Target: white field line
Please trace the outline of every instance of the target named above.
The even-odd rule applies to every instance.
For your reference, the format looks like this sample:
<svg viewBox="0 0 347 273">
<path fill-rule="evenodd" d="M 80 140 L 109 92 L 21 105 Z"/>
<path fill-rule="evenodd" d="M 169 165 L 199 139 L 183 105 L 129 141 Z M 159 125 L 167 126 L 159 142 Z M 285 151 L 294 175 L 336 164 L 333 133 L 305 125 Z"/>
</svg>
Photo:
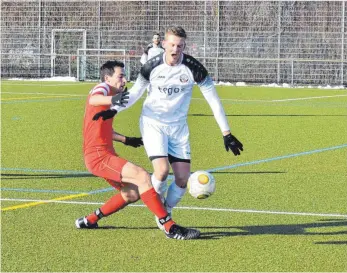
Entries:
<svg viewBox="0 0 347 273">
<path fill-rule="evenodd" d="M 73 83 L 66 83 L 48 84 L 40 84 L 34 83 L 30 84 L 26 83 L 26 84 L 15 83 L 11 83 L 5 82 L 7 83 L 2 83 L 2 86 L 45 86 L 49 87 L 56 86 L 72 86 L 94 84 L 93 82 L 88 83 L 90 82 L 83 83 L 79 82 Z"/>
<path fill-rule="evenodd" d="M 271 100 L 256 100 L 238 99 L 219 99 L 222 101 L 231 101 L 250 102 L 279 102 L 292 101 L 303 100 L 320 99 L 324 98 L 343 97 L 347 97 L 347 94 L 343 94 L 345 95 L 338 95 L 324 96 L 310 97 L 292 98 L 287 99 Z M 191 99 L 198 100 L 206 100 L 203 98 L 193 98 Z"/>
<path fill-rule="evenodd" d="M 251 102 L 277 102 L 294 101 L 301 100 L 320 99 L 324 98 L 343 97 L 347 97 L 347 93 L 342 95 L 321 96 L 311 97 L 291 98 L 287 99 L 271 100 L 260 100 L 240 99 L 224 99 L 222 98 L 219 100 L 224 101 L 230 101 Z M 41 95 L 58 96 L 65 95 L 63 96 L 79 97 L 83 97 L 87 95 L 66 94 L 58 93 L 59 94 L 49 93 L 28 92 L 1 92 L 1 94 L 17 94 L 28 95 L 26 94 L 33 95 Z M 194 98 L 194 97 L 191 99 L 196 100 L 206 100 L 203 98 Z M 143 96 L 144 99 L 147 96 Z"/>
<path fill-rule="evenodd" d="M 65 94 L 59 93 L 61 94 L 45 93 L 28 93 L 30 92 L 26 93 L 12 92 L 1 92 L 1 94 L 13 94 L 30 95 L 41 95 L 56 96 L 60 96 L 64 95 L 62 96 L 81 97 L 87 97 L 87 95 L 83 95 L 69 94 Z"/>
<path fill-rule="evenodd" d="M 301 100 L 318 99 L 326 98 L 339 97 L 346 97 L 347 95 L 347 94 L 345 95 L 339 95 L 323 96 L 311 97 L 295 98 L 287 99 L 275 100 L 271 100 L 274 102 L 291 101 Z"/>
<path fill-rule="evenodd" d="M 179 206 L 174 209 L 195 210 L 215 211 L 224 212 L 250 213 L 257 214 L 266 214 L 289 215 L 306 216 L 329 217 L 340 217 L 347 218 L 347 215 L 342 214 L 328 213 L 321 213 L 299 212 L 295 212 L 273 211 L 258 210 L 248 209 L 241 209 L 219 208 L 197 207 L 185 207 Z M 20 199 L 0 198 L 1 201 L 5 201 L 30 202 L 38 202 L 55 203 L 68 204 L 91 205 L 102 205 L 105 203 L 99 202 L 94 202 L 72 201 L 64 201 L 52 200 L 30 199 Z M 145 207 L 145 205 L 137 205 L 131 204 L 130 207 Z"/>
</svg>

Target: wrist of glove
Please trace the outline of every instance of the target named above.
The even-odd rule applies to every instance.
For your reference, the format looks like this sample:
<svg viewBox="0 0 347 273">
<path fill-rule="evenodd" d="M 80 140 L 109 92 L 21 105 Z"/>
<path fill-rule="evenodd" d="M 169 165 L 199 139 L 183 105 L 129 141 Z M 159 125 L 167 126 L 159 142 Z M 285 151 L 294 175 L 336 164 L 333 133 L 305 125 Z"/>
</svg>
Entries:
<svg viewBox="0 0 347 273">
<path fill-rule="evenodd" d="M 223 137 L 224 141 L 224 143 L 226 151 L 229 151 L 229 149 L 232 151 L 235 156 L 240 155 L 243 150 L 243 144 L 234 136 L 231 133 Z"/>
<path fill-rule="evenodd" d="M 136 137 L 125 137 L 125 141 L 124 144 L 128 146 L 131 146 L 135 148 L 139 147 L 143 145 L 143 142 L 141 136 L 140 138 Z"/>
<path fill-rule="evenodd" d="M 96 121 L 101 117 L 102 117 L 102 121 L 103 119 L 104 121 L 108 119 L 112 118 L 117 114 L 117 110 L 113 109 L 115 110 L 108 109 L 110 110 L 101 111 L 95 114 L 92 119 L 95 121 Z"/>
<path fill-rule="evenodd" d="M 128 104 L 129 96 L 129 92 L 127 91 L 127 87 L 126 87 L 123 92 L 117 94 L 113 96 L 112 95 L 111 102 L 112 106 L 117 106 L 126 107 L 127 102 Z"/>
</svg>

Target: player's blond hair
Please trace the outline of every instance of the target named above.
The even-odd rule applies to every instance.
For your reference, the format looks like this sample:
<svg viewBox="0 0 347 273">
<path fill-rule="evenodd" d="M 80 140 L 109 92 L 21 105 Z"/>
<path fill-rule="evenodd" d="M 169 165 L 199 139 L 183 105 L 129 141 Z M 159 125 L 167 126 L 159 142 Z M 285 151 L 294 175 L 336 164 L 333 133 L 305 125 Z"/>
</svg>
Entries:
<svg viewBox="0 0 347 273">
<path fill-rule="evenodd" d="M 187 37 L 185 30 L 182 27 L 178 26 L 172 26 L 167 28 L 165 34 L 165 38 L 167 38 L 167 35 L 170 34 L 174 35 L 178 37 L 184 38 L 188 38 Z"/>
</svg>

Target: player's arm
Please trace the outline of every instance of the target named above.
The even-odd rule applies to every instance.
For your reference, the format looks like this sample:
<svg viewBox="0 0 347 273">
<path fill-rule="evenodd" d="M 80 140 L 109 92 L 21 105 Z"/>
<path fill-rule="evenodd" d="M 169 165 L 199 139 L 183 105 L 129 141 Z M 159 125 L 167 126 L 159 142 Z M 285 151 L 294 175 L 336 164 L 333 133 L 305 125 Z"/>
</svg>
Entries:
<svg viewBox="0 0 347 273">
<path fill-rule="evenodd" d="M 229 127 L 225 112 L 212 80 L 208 74 L 205 79 L 200 83 L 198 84 L 202 93 L 209 105 L 220 128 L 222 132 L 226 151 L 230 150 L 236 155 L 240 155 L 240 151 L 243 151 L 243 146 L 241 142 L 237 140 L 237 138 L 231 134 L 230 127 Z"/>
<path fill-rule="evenodd" d="M 124 105 L 128 103 L 129 96 L 129 92 L 127 90 L 127 86 L 124 91 L 113 96 L 107 96 L 99 94 L 96 94 L 90 97 L 89 101 L 89 105 L 90 104 L 94 106 L 107 105 L 111 105 L 111 107 L 119 106 L 124 108 L 126 106 Z M 112 118 L 117 114 L 117 110 L 108 109 L 108 110 L 98 112 L 93 116 L 93 120 L 98 120 L 101 116 L 103 120 L 104 120 Z"/>
<path fill-rule="evenodd" d="M 140 62 L 143 66 L 147 61 L 148 59 L 148 55 L 145 53 L 143 53 L 140 60 Z"/>
<path fill-rule="evenodd" d="M 99 94 L 94 94 L 96 95 L 92 95 L 89 100 L 89 104 L 95 106 L 107 105 L 111 105 L 112 101 L 111 103 L 112 96 L 106 96 Z"/>
<path fill-rule="evenodd" d="M 114 141 L 123 143 L 125 145 L 131 146 L 136 148 L 142 146 L 143 144 L 142 138 L 140 137 L 128 137 L 118 133 L 114 131 L 112 137 L 112 138 Z"/>
<path fill-rule="evenodd" d="M 127 103 L 126 107 L 129 108 L 139 100 L 145 91 L 149 84 L 149 81 L 144 78 L 141 73 L 140 73 L 131 89 L 129 91 L 129 99 Z M 120 105 L 116 105 L 111 107 L 111 110 L 115 110 L 118 112 L 123 111 L 125 108 Z"/>
</svg>

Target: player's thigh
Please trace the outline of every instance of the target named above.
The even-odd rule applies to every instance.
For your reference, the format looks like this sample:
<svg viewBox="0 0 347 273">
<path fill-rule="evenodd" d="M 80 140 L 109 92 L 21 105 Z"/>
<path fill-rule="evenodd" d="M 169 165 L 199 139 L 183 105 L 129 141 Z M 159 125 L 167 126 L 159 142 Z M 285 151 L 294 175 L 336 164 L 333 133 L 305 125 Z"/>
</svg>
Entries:
<svg viewBox="0 0 347 273">
<path fill-rule="evenodd" d="M 168 153 L 174 157 L 181 159 L 190 160 L 191 156 L 190 143 L 189 139 L 190 137 L 188 126 L 187 124 L 177 126 L 173 126 L 170 134 L 168 140 Z"/>
<path fill-rule="evenodd" d="M 159 156 L 167 156 L 168 154 L 168 137 L 164 130 L 162 126 L 153 122 L 150 122 L 148 119 L 142 118 L 140 120 L 140 129 L 145 149 L 148 156 L 148 157 Z"/>
<path fill-rule="evenodd" d="M 122 169 L 121 175 L 122 177 L 122 181 L 124 184 L 127 183 L 133 184 L 140 187 L 145 186 L 151 187 L 150 177 L 147 171 L 140 167 L 130 162 L 127 162 Z"/>
<path fill-rule="evenodd" d="M 101 155 L 98 159 L 98 163 L 91 166 L 90 171 L 95 175 L 104 178 L 111 184 L 108 180 L 112 181 L 121 182 L 122 180 L 122 175 L 121 175 L 123 167 L 127 164 L 127 160 L 116 155 L 108 152 L 104 152 L 104 153 L 99 155 Z"/>
</svg>

